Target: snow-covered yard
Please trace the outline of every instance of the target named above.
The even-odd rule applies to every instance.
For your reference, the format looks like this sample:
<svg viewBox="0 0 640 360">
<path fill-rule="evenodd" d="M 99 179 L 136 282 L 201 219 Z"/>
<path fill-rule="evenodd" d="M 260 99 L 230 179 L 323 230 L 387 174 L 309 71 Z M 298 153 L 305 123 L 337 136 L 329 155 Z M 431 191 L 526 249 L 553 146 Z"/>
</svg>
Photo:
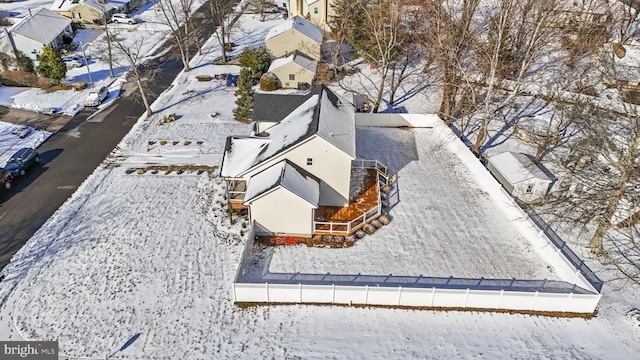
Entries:
<svg viewBox="0 0 640 360">
<path fill-rule="evenodd" d="M 105 358 L 139 333 L 133 344 L 113 358 L 154 359 L 270 358 L 274 359 L 573 358 L 601 358 L 634 359 L 640 349 L 638 320 L 625 314 L 631 309 L 640 307 L 636 289 L 612 280 L 606 287 L 597 316 L 591 319 L 552 318 L 502 313 L 454 312 L 291 305 L 241 308 L 233 304 L 231 287 L 242 251 L 242 222 L 230 225 L 222 194 L 222 183 L 215 173 L 126 174 L 126 168 L 150 164 L 219 164 L 226 135 L 248 134 L 249 126 L 232 120 L 233 92 L 216 82 L 197 82 L 194 75 L 230 72 L 231 68 L 209 65 L 217 53 L 217 41 L 211 40 L 193 63 L 194 71 L 179 76 L 174 85 L 153 104 L 157 114 L 148 119 L 142 117 L 110 158 L 108 166 L 101 166 L 32 238 L 5 269 L 6 278 L 0 284 L 0 340 L 34 339 L 59 341 L 64 356 Z M 358 129 L 358 156 L 379 159 L 398 173 L 399 194 L 393 207 L 391 224 L 348 249 L 309 249 L 303 246 L 273 249 L 272 270 L 284 271 L 388 273 L 413 275 L 554 278 L 542 262 L 503 206 L 490 197 L 455 156 L 427 130 Z M 240 47 L 256 43 L 276 20 L 262 24 L 250 15 L 242 18 Z M 411 111 L 424 111 L 426 97 L 403 100 L 402 105 Z M 180 117 L 175 122 L 161 124 L 162 117 L 173 112 Z M 599 262 L 591 260 L 589 265 L 597 270 Z M 606 281 L 614 274 L 602 273 Z"/>
<path fill-rule="evenodd" d="M 371 128 L 359 127 L 357 131 L 357 151 L 360 158 L 379 160 L 390 167 L 393 173 L 398 173 L 398 191 L 390 199 L 392 223 L 360 241 L 353 247 L 339 250 L 310 248 L 304 246 L 288 247 L 276 247 L 270 259 L 269 272 L 281 273 L 386 274 L 416 276 L 488 278 L 548 279 L 562 280 L 548 269 L 548 264 L 536 254 L 529 241 L 519 228 L 519 222 L 508 220 L 504 208 L 494 200 L 467 168 L 432 129 L 417 129 Z"/>
</svg>

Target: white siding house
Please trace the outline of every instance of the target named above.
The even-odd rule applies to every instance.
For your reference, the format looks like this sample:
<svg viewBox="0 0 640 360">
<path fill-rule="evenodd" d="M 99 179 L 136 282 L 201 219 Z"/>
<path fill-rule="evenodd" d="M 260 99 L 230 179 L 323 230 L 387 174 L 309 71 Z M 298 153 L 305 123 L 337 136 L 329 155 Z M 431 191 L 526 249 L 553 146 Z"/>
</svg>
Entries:
<svg viewBox="0 0 640 360">
<path fill-rule="evenodd" d="M 265 39 L 265 43 L 266 47 L 274 57 L 279 58 L 297 52 L 302 53 L 311 59 L 320 60 L 321 56 L 321 47 L 323 40 L 323 31 L 310 22 L 300 17 L 294 17 L 272 28 L 271 28 Z"/>
<path fill-rule="evenodd" d="M 226 180 L 247 184 L 243 202 L 249 209 L 251 220 L 272 233 L 310 235 L 313 228 L 313 210 L 319 206 L 348 206 L 352 163 L 355 158 L 355 111 L 353 105 L 323 86 L 319 86 L 304 98 L 304 102 L 281 121 L 276 123 L 264 132 L 242 137 L 234 136 L 228 138 L 222 163 L 221 174 Z M 318 185 L 306 185 L 305 194 L 313 189 L 314 195 L 302 195 L 301 187 L 286 186 L 286 181 L 276 182 L 277 174 L 282 174 L 313 179 Z M 265 184 L 279 184 L 269 187 Z M 304 224 L 298 223 L 305 219 Z"/>
<path fill-rule="evenodd" d="M 315 76 L 317 65 L 317 61 L 311 60 L 304 56 L 296 53 L 292 54 L 292 55 L 274 60 L 267 71 L 273 74 L 277 77 L 281 87 L 284 88 L 301 88 L 302 83 L 303 84 L 311 85 Z"/>
<path fill-rule="evenodd" d="M 535 164 L 530 159 L 527 155 L 521 153 L 509 152 L 505 152 L 488 158 L 487 168 L 511 195 L 522 200 L 534 200 L 544 197 L 548 192 L 553 181 Z"/>
<path fill-rule="evenodd" d="M 250 178 L 244 202 L 250 206 L 251 216 L 255 220 L 257 233 L 274 234 L 284 234 L 296 236 L 310 236 L 313 232 L 314 210 L 318 208 L 320 185 L 319 181 L 313 176 L 286 160 L 282 161 Z"/>
<path fill-rule="evenodd" d="M 44 47 L 49 45 L 58 50 L 63 46 L 65 36 L 70 38 L 74 35 L 71 25 L 72 21 L 68 18 L 53 12 L 44 8 L 41 8 L 31 15 L 11 28 L 9 32 L 17 50 L 21 51 L 33 60 L 37 60 L 37 57 L 41 54 Z"/>
<path fill-rule="evenodd" d="M 337 0 L 287 0 L 287 8 L 289 16 L 301 16 L 308 17 L 309 20 L 321 27 L 325 27 L 330 18 L 334 15 L 333 9 L 333 5 Z"/>
</svg>

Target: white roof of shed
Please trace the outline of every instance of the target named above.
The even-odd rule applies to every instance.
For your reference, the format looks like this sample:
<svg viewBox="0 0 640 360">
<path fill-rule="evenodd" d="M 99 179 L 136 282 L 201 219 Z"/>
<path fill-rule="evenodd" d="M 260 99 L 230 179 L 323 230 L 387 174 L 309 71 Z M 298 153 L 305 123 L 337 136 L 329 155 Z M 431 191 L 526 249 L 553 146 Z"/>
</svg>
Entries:
<svg viewBox="0 0 640 360">
<path fill-rule="evenodd" d="M 317 208 L 319 200 L 320 182 L 307 172 L 291 163 L 284 160 L 251 177 L 247 187 L 244 203 L 248 204 L 258 199 L 272 190 L 279 187 L 283 187 L 311 204 Z"/>
<path fill-rule="evenodd" d="M 44 44 L 49 44 L 73 22 L 68 18 L 53 12 L 45 8 L 41 8 L 18 24 L 14 26 L 10 31 L 38 41 Z"/>
<path fill-rule="evenodd" d="M 307 70 L 315 74 L 317 66 L 317 61 L 311 60 L 304 56 L 302 56 L 297 54 L 293 54 L 286 57 L 282 57 L 274 60 L 271 64 L 268 70 L 270 72 L 275 70 L 290 63 L 294 63 Z"/>
<path fill-rule="evenodd" d="M 551 182 L 552 180 L 536 165 L 532 162 L 526 154 L 511 152 L 506 152 L 493 156 L 488 159 L 501 174 L 512 184 L 516 184 L 529 179 L 536 178 Z"/>
<path fill-rule="evenodd" d="M 299 16 L 295 16 L 290 19 L 279 25 L 272 27 L 267 35 L 265 39 L 266 40 L 270 39 L 292 29 L 301 33 L 318 43 L 322 43 L 323 39 L 323 35 L 322 30 L 315 25 L 311 22 Z"/>
</svg>

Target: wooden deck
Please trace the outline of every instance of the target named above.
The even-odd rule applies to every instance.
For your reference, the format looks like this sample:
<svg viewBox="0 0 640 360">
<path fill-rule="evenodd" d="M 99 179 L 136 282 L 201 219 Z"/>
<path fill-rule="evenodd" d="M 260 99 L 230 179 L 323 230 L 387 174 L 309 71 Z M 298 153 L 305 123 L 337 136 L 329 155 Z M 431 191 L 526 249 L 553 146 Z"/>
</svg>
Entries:
<svg viewBox="0 0 640 360">
<path fill-rule="evenodd" d="M 320 206 L 315 213 L 315 221 L 325 222 L 330 221 L 350 221 L 355 219 L 371 209 L 378 204 L 378 194 L 377 173 L 375 169 L 357 169 L 353 169 L 351 188 L 351 198 L 348 206 L 340 207 Z"/>
</svg>

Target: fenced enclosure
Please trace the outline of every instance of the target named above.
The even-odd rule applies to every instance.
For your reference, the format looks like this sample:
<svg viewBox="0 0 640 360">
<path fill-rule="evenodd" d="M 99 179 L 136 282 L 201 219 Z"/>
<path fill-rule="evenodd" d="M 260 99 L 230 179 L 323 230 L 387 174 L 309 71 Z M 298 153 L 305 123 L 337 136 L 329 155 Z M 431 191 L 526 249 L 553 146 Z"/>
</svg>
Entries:
<svg viewBox="0 0 640 360">
<path fill-rule="evenodd" d="M 234 301 L 252 303 L 279 303 L 367 305 L 402 307 L 493 310 L 507 310 L 530 312 L 593 314 L 601 297 L 602 282 L 553 230 L 532 210 L 518 206 L 484 167 L 451 130 L 441 122 L 423 122 L 440 134 L 454 150 L 472 173 L 487 184 L 487 191 L 506 203 L 512 203 L 510 217 L 515 221 L 521 221 L 523 231 L 536 251 L 550 265 L 563 281 L 546 280 L 498 279 L 383 275 L 272 273 L 266 267 L 258 277 L 255 273 L 248 277 L 246 264 L 250 259 L 253 242 L 252 234 L 247 242 L 233 288 Z"/>
</svg>

